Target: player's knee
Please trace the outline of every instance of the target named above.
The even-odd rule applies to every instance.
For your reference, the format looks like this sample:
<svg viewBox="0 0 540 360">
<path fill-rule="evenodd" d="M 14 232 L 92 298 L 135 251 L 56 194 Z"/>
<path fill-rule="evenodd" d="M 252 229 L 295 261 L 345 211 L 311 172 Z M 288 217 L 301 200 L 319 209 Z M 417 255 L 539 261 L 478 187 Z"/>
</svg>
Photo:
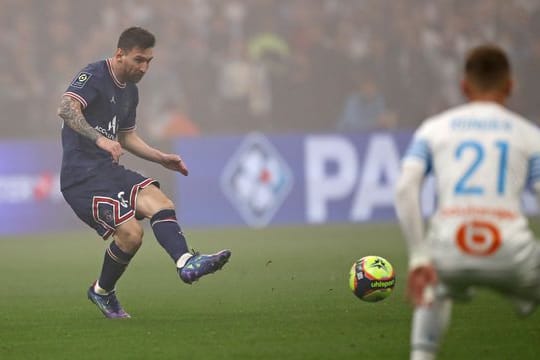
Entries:
<svg viewBox="0 0 540 360">
<path fill-rule="evenodd" d="M 174 204 L 172 200 L 165 195 L 162 191 L 162 190 L 155 186 L 154 186 L 148 194 L 151 196 L 148 196 L 152 199 L 151 202 L 155 204 L 158 208 L 163 209 L 174 209 Z"/>
<path fill-rule="evenodd" d="M 124 250 L 128 252 L 133 253 L 137 251 L 141 247 L 144 233 L 144 229 L 136 222 L 132 222 L 126 226 L 121 226 L 117 229 L 116 236 L 118 245 Z"/>
<path fill-rule="evenodd" d="M 157 204 L 156 202 L 156 206 L 152 208 L 149 218 L 151 219 L 157 214 L 164 210 L 175 210 L 175 206 L 173 202 L 169 199 L 167 198 L 163 198 L 165 199 L 161 199 Z"/>
<path fill-rule="evenodd" d="M 142 240 L 144 233 L 144 229 L 140 226 L 133 228 L 126 232 L 125 236 L 126 238 L 132 246 L 136 246 L 138 248 L 142 244 Z"/>
<path fill-rule="evenodd" d="M 142 217 L 150 218 L 158 212 L 165 209 L 174 209 L 175 207 L 173 201 L 168 198 L 159 188 L 155 187 L 149 187 L 142 190 L 138 196 L 137 201 L 137 214 Z"/>
<path fill-rule="evenodd" d="M 162 200 L 162 205 L 161 203 L 162 209 L 174 209 L 175 206 L 173 202 L 168 198 L 166 198 Z"/>
</svg>

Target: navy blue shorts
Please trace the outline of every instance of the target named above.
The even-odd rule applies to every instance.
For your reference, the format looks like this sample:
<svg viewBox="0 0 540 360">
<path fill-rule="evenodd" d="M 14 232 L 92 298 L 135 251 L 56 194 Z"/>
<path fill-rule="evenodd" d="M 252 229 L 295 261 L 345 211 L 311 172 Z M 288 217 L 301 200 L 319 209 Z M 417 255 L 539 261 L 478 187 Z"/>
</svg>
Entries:
<svg viewBox="0 0 540 360">
<path fill-rule="evenodd" d="M 136 203 L 138 191 L 154 183 L 159 188 L 159 184 L 155 179 L 147 178 L 136 172 L 127 169 L 120 165 L 113 165 L 104 171 L 94 175 L 82 182 L 63 190 L 63 196 L 79 218 L 96 230 L 99 235 L 105 239 L 114 234 L 116 227 L 135 216 Z"/>
</svg>

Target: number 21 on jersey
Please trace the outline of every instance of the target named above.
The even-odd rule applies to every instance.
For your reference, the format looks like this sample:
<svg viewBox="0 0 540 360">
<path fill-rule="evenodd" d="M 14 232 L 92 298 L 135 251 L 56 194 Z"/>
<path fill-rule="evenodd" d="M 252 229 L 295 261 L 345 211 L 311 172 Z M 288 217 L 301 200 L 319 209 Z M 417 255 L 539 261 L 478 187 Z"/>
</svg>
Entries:
<svg viewBox="0 0 540 360">
<path fill-rule="evenodd" d="M 459 179 L 454 188 L 455 195 L 481 195 L 485 194 L 485 190 L 483 186 L 475 185 L 473 180 L 476 173 L 483 165 L 486 155 L 486 151 L 496 150 L 498 154 L 498 160 L 497 173 L 495 178 L 497 193 L 499 195 L 504 195 L 506 184 L 507 167 L 508 157 L 508 142 L 500 140 L 494 141 L 492 148 L 488 148 L 480 142 L 472 140 L 460 142 L 455 151 L 455 157 L 458 161 L 463 159 L 465 153 L 472 153 L 473 159 Z"/>
</svg>

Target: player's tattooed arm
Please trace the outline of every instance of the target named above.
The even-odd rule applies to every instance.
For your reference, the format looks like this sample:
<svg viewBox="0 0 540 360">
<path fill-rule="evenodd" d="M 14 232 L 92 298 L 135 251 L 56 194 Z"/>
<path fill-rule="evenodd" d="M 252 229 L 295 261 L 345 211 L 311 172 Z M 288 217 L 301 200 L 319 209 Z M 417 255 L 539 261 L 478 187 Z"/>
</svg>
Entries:
<svg viewBox="0 0 540 360">
<path fill-rule="evenodd" d="M 58 115 L 64 120 L 65 124 L 74 130 L 78 133 L 88 138 L 94 142 L 96 142 L 102 135 L 87 122 L 86 119 L 82 113 L 81 104 L 80 102 L 67 95 L 63 95 L 60 105 L 58 109 Z"/>
<path fill-rule="evenodd" d="M 77 132 L 93 141 L 97 146 L 111 155 L 113 162 L 118 163 L 120 157 L 123 153 L 122 146 L 117 141 L 111 140 L 101 134 L 88 123 L 83 115 L 80 102 L 66 95 L 62 97 L 61 103 L 58 109 L 58 115 L 64 120 L 65 124 Z"/>
</svg>

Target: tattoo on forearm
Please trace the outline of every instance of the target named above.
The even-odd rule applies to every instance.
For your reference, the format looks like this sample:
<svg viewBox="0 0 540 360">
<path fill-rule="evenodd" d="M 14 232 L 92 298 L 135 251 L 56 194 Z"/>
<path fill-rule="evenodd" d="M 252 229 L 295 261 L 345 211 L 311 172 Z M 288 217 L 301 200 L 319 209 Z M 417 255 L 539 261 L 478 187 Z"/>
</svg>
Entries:
<svg viewBox="0 0 540 360">
<path fill-rule="evenodd" d="M 80 109 L 80 104 L 78 104 L 76 100 L 68 96 L 63 96 L 60 105 L 58 109 L 58 115 L 64 120 L 65 124 L 80 134 L 88 138 L 94 142 L 102 135 L 87 122 L 85 118 Z"/>
</svg>

